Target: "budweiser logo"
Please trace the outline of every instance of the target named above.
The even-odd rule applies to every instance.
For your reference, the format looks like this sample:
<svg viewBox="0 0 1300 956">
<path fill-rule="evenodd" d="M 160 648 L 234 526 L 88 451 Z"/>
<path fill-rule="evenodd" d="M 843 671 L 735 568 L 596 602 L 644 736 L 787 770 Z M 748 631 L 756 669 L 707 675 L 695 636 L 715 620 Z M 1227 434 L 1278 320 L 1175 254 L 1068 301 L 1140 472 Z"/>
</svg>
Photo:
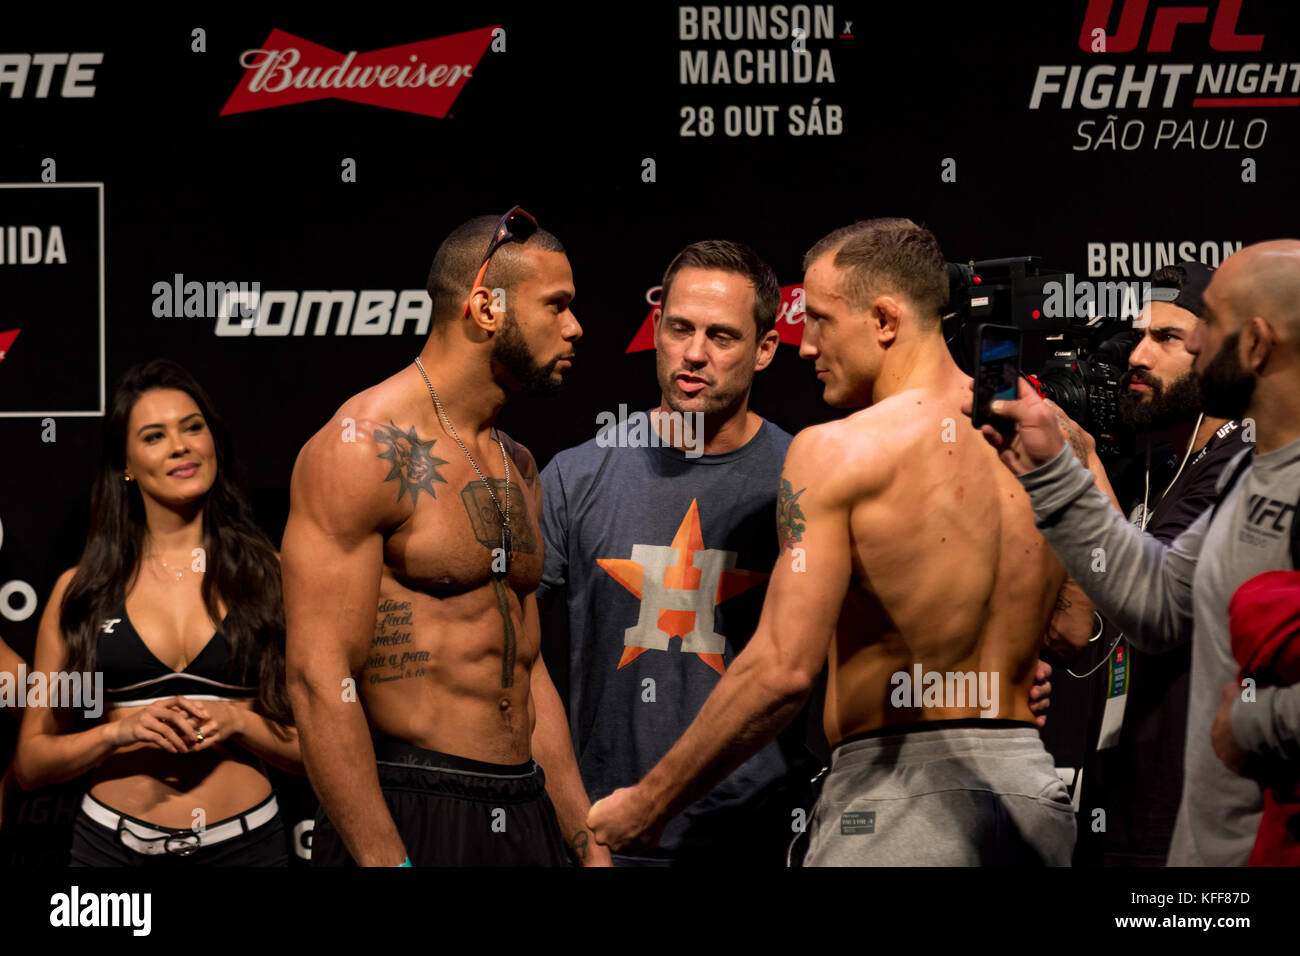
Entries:
<svg viewBox="0 0 1300 956">
<path fill-rule="evenodd" d="M 355 50 L 344 54 L 274 29 L 260 48 L 245 51 L 238 61 L 247 72 L 219 114 L 226 115 L 329 98 L 336 98 L 440 118 L 444 117 L 491 42 L 495 26 L 359 54 Z"/>
<path fill-rule="evenodd" d="M 775 323 L 780 343 L 799 346 L 802 340 L 804 317 L 803 286 L 799 283 L 781 287 L 781 300 Z M 654 286 L 647 291 L 646 300 L 651 307 L 636 334 L 624 353 L 654 349 L 653 324 L 661 311 L 662 286 Z"/>
<path fill-rule="evenodd" d="M 11 330 L 0 332 L 0 360 L 3 360 L 15 340 L 21 331 L 19 328 Z"/>
</svg>

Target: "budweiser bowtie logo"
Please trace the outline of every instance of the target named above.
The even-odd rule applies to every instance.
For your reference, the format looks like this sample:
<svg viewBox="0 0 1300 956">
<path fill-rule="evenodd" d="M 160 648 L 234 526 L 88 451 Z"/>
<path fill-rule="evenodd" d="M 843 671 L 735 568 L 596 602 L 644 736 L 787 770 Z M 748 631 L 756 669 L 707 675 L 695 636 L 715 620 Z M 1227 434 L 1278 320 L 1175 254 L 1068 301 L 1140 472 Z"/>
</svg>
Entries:
<svg viewBox="0 0 1300 956">
<path fill-rule="evenodd" d="M 225 115 L 328 98 L 338 98 L 440 118 L 444 117 L 491 42 L 494 26 L 360 54 L 353 50 L 343 54 L 276 29 L 271 32 L 261 48 L 244 51 L 239 60 L 247 72 L 219 115 Z"/>
<path fill-rule="evenodd" d="M 781 300 L 775 323 L 780 343 L 799 346 L 802 340 L 804 317 L 803 287 L 801 283 L 781 287 Z M 647 291 L 646 298 L 651 307 L 625 353 L 654 349 L 653 323 L 661 309 L 662 286 L 655 286 Z"/>
<path fill-rule="evenodd" d="M 21 330 L 19 329 L 8 330 L 0 333 L 0 360 L 4 359 L 8 351 L 19 334 Z"/>
</svg>

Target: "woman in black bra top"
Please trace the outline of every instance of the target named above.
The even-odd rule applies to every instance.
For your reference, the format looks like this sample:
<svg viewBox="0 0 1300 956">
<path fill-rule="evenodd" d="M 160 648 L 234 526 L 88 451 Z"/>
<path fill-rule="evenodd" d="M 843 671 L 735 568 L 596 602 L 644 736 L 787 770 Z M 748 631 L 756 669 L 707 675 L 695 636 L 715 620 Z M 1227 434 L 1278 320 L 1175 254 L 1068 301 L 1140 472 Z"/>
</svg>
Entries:
<svg viewBox="0 0 1300 956">
<path fill-rule="evenodd" d="M 27 789 L 76 778 L 91 770 L 90 786 L 74 825 L 71 865 L 287 865 L 287 842 L 263 761 L 301 774 L 301 757 L 284 687 L 284 619 L 278 554 L 257 526 L 230 473 L 233 463 L 228 435 L 201 386 L 179 364 L 160 359 L 126 371 L 112 397 L 99 469 L 92 489 L 90 533 L 79 563 L 59 576 L 39 626 L 33 670 L 87 675 L 81 701 L 57 700 L 25 710 L 13 770 L 18 783 Z M 93 699 L 100 674 L 102 695 Z"/>
</svg>

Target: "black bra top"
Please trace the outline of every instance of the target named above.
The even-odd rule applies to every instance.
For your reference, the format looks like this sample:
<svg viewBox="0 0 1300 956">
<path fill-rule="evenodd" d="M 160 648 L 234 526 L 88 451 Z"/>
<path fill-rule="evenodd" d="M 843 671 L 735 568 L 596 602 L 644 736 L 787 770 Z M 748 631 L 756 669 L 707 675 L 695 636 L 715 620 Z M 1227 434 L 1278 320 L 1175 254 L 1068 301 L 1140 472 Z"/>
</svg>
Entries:
<svg viewBox="0 0 1300 956">
<path fill-rule="evenodd" d="M 131 622 L 122 602 L 111 617 L 102 622 L 97 645 L 97 669 L 103 672 L 109 706 L 138 706 L 180 695 L 199 700 L 249 699 L 255 696 L 258 688 L 235 683 L 231 675 L 231 661 L 226 639 L 220 628 L 192 661 L 182 671 L 175 671 L 165 665 L 146 645 Z"/>
</svg>

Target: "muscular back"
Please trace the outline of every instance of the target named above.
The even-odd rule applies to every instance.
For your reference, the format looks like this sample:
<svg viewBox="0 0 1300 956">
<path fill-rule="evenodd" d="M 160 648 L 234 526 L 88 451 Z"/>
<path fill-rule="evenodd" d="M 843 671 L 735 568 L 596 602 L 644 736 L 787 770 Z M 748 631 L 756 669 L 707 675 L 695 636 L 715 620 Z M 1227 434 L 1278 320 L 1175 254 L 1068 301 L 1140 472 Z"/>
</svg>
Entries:
<svg viewBox="0 0 1300 956">
<path fill-rule="evenodd" d="M 285 551 L 290 573 L 302 581 L 315 554 L 345 571 L 325 574 L 312 588 L 286 588 L 291 621 L 310 621 L 292 629 L 290 641 L 340 642 L 371 732 L 431 749 L 488 762 L 517 763 L 527 760 L 533 720 L 528 675 L 539 650 L 535 603 L 530 596 L 540 580 L 543 558 L 537 520 L 540 490 L 535 463 L 527 450 L 502 436 L 511 459 L 509 490 L 513 556 L 505 573 L 498 511 L 460 446 L 444 432 L 417 372 L 408 369 L 349 400 L 305 446 L 295 468 Z M 495 440 L 468 447 L 505 508 L 504 464 Z M 302 637 L 305 626 L 315 627 L 319 633 Z M 460 429 L 461 440 L 473 441 L 466 428 Z"/>
<path fill-rule="evenodd" d="M 957 707 L 957 695 L 921 700 L 928 706 L 911 706 L 924 689 L 890 679 L 902 671 L 914 682 L 918 663 L 923 674 L 974 673 L 990 693 L 997 674 L 996 712 L 984 716 L 1031 721 L 1027 697 L 1038 652 L 1066 573 L 1036 529 L 1026 494 L 959 409 L 962 392 L 918 389 L 903 392 L 830 426 L 828 439 L 843 452 L 844 465 L 836 479 L 847 497 L 852 576 L 831 649 L 825 727 L 830 742 L 887 725 L 982 715 L 977 698 Z"/>
</svg>

